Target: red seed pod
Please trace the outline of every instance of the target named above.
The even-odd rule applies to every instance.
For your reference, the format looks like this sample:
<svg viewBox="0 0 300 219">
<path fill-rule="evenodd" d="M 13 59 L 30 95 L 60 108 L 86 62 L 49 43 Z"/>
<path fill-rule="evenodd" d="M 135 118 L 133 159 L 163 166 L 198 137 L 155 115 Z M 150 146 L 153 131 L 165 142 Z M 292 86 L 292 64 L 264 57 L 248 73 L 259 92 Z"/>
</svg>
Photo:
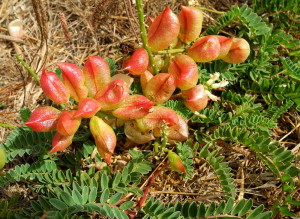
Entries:
<svg viewBox="0 0 300 219">
<path fill-rule="evenodd" d="M 116 117 L 120 119 L 126 120 L 130 120 L 140 118 L 148 114 L 150 109 L 154 106 L 154 103 L 152 102 L 144 96 L 142 95 L 133 95 L 129 96 L 119 105 L 117 109 L 112 112 L 112 114 Z"/>
<path fill-rule="evenodd" d="M 182 97 L 184 100 L 184 102 L 185 106 L 191 110 L 196 111 L 204 109 L 207 105 L 208 101 L 208 96 L 204 89 L 203 85 L 197 85 L 197 86 L 188 90 L 182 92 Z"/>
<path fill-rule="evenodd" d="M 24 124 L 32 129 L 37 132 L 48 132 L 54 130 L 56 127 L 57 122 L 59 117 L 61 113 L 59 110 L 49 106 L 45 106 L 47 107 L 40 107 L 33 111 L 28 121 L 24 123 Z"/>
<path fill-rule="evenodd" d="M 181 159 L 176 153 L 171 151 L 170 149 L 168 152 L 168 159 L 170 166 L 170 168 L 174 171 L 181 173 L 185 173 L 187 172 Z"/>
<path fill-rule="evenodd" d="M 87 60 L 84 65 L 83 72 L 83 73 L 85 77 L 85 84 L 88 89 L 88 94 L 90 97 L 94 97 L 98 91 L 102 89 L 106 84 L 110 82 L 111 78 L 110 73 L 110 69 L 108 64 L 105 59 L 102 58 L 97 56 L 89 56 Z"/>
<path fill-rule="evenodd" d="M 228 53 L 232 45 L 233 39 L 234 38 L 230 38 L 222 36 L 217 36 L 217 35 L 215 36 L 219 39 L 220 45 L 220 51 L 219 56 L 215 59 L 221 59 L 225 57 Z"/>
<path fill-rule="evenodd" d="M 65 150 L 68 146 L 70 146 L 72 142 L 73 136 L 66 136 L 62 135 L 58 132 L 56 132 L 52 140 L 52 148 L 50 152 L 56 152 Z"/>
<path fill-rule="evenodd" d="M 149 45 L 152 51 L 157 51 L 165 49 L 172 43 L 175 41 L 179 33 L 180 27 L 179 21 L 177 17 L 171 10 L 168 6 L 167 6 L 164 11 L 159 14 L 153 21 L 149 27 L 148 35 L 148 39 Z"/>
<path fill-rule="evenodd" d="M 74 118 L 90 118 L 96 114 L 100 109 L 101 108 L 101 104 L 95 99 L 87 97 L 79 101 L 78 109 L 75 115 L 74 114 Z"/>
<path fill-rule="evenodd" d="M 178 17 L 180 24 L 180 30 L 179 37 L 181 41 L 186 42 L 191 42 L 193 41 L 199 36 L 202 29 L 203 17 L 202 11 L 198 9 L 193 7 L 181 6 L 182 8 L 181 12 L 179 13 Z"/>
<path fill-rule="evenodd" d="M 155 19 L 154 17 L 149 17 L 149 21 L 148 26 L 150 26 L 153 22 Z"/>
<path fill-rule="evenodd" d="M 145 71 L 145 72 L 141 74 L 140 81 L 141 86 L 143 91 L 143 93 L 145 93 L 145 89 L 147 84 L 152 77 L 153 79 L 153 74 L 148 71 Z"/>
<path fill-rule="evenodd" d="M 129 71 L 132 75 L 140 75 L 146 71 L 149 63 L 149 58 L 148 54 L 146 50 L 142 48 L 139 48 L 133 53 L 131 57 L 130 57 L 124 61 L 124 69 Z"/>
<path fill-rule="evenodd" d="M 73 111 L 63 111 L 61 114 L 56 126 L 57 128 L 57 132 L 58 132 L 62 135 L 67 136 L 71 136 L 75 134 L 79 127 L 81 122 L 81 119 L 79 118 L 74 118 L 74 116 L 76 112 L 76 110 L 71 110 Z"/>
<path fill-rule="evenodd" d="M 111 81 L 112 81 L 119 78 L 123 80 L 124 80 L 124 81 L 127 85 L 129 88 L 134 81 L 135 80 L 131 77 L 129 75 L 120 73 L 121 74 L 115 74 L 115 75 L 111 77 Z"/>
<path fill-rule="evenodd" d="M 71 96 L 75 101 L 79 102 L 79 100 L 84 98 L 88 96 L 88 91 L 87 87 L 84 86 L 85 80 L 84 75 L 79 67 L 71 63 L 68 63 L 64 62 L 62 63 L 57 63 L 57 66 L 62 70 L 62 74 L 64 82 L 65 85 Z"/>
<path fill-rule="evenodd" d="M 69 101 L 70 95 L 66 88 L 62 82 L 56 74 L 52 72 L 46 72 L 46 68 L 43 68 L 41 77 L 40 82 L 41 87 L 44 92 L 45 95 L 54 102 L 58 104 L 60 104 L 65 103 Z"/>
<path fill-rule="evenodd" d="M 90 129 L 93 136 L 94 137 L 97 149 L 102 158 L 109 164 L 111 164 L 111 157 L 113 153 L 116 146 L 116 136 L 112 128 L 101 119 L 97 116 L 93 116 L 90 121 Z"/>
<path fill-rule="evenodd" d="M 161 73 L 154 76 L 154 77 L 150 79 L 145 88 L 144 93 L 146 97 L 158 104 L 166 102 L 171 96 L 175 90 L 176 88 L 175 80 L 173 76 L 171 74 L 167 73 Z"/>
<path fill-rule="evenodd" d="M 179 142 L 183 141 L 187 139 L 189 134 L 187 122 L 182 116 L 178 115 L 178 123 L 175 125 L 167 128 L 168 142 L 170 143 Z M 153 132 L 154 136 L 159 137 L 163 136 L 162 135 L 162 131 L 161 127 L 154 129 Z"/>
<path fill-rule="evenodd" d="M 119 78 L 118 78 L 108 84 L 101 90 L 96 94 L 95 98 L 101 105 L 101 110 L 112 110 L 116 109 L 121 102 L 127 97 L 129 96 L 129 91 L 130 93 L 128 86 L 124 81 L 123 79 Z"/>
<path fill-rule="evenodd" d="M 178 116 L 175 111 L 169 108 L 157 106 L 153 106 L 150 112 L 145 116 L 139 119 L 136 119 L 137 124 L 140 130 L 143 132 L 147 131 L 152 130 L 158 127 L 160 128 L 163 124 L 165 121 L 169 127 L 173 126 L 177 124 L 178 124 Z"/>
<path fill-rule="evenodd" d="M 174 76 L 176 85 L 179 89 L 186 90 L 196 86 L 196 85 L 198 81 L 198 69 L 197 65 L 194 60 L 190 57 L 186 55 L 180 54 L 172 58 L 168 69 L 168 72 Z"/>
<path fill-rule="evenodd" d="M 228 63 L 237 64 L 244 62 L 248 57 L 250 53 L 250 46 L 248 42 L 245 39 L 241 38 L 234 38 L 232 44 L 232 45 L 228 53 L 225 57 L 222 58 L 222 60 Z"/>
<path fill-rule="evenodd" d="M 208 35 L 210 36 L 203 37 L 196 41 L 188 50 L 188 55 L 192 58 L 197 62 L 207 62 L 215 60 L 219 55 L 220 53 L 220 43 L 217 37 L 212 35 Z"/>
<path fill-rule="evenodd" d="M 138 128 L 137 123 L 133 120 L 126 122 L 124 128 L 124 132 L 127 138 L 133 142 L 137 144 L 143 144 L 155 139 L 151 131 L 151 130 L 144 132 L 143 132 Z"/>
</svg>

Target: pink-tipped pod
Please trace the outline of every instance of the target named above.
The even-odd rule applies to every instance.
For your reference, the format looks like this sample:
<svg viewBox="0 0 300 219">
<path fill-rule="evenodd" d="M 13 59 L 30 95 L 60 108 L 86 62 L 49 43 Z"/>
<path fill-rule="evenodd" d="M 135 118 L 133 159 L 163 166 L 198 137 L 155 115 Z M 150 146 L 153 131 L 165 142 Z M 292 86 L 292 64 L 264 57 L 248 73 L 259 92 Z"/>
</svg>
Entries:
<svg viewBox="0 0 300 219">
<path fill-rule="evenodd" d="M 85 84 L 88 90 L 88 96 L 90 97 L 94 97 L 99 90 L 100 90 L 107 84 L 111 81 L 110 70 L 109 66 L 105 59 L 97 56 L 89 56 L 87 60 L 84 65 L 83 72 L 83 73 L 85 77 Z"/>
<path fill-rule="evenodd" d="M 116 148 L 116 136 L 112 128 L 107 124 L 100 118 L 96 116 L 93 116 L 90 121 L 90 129 L 93 136 L 94 137 L 97 149 L 102 158 L 109 164 L 111 164 L 111 157 L 114 152 L 115 146 Z"/>
<path fill-rule="evenodd" d="M 248 42 L 245 39 L 241 38 L 234 38 L 232 44 L 232 45 L 228 53 L 225 57 L 222 58 L 222 60 L 228 63 L 237 64 L 244 62 L 248 57 L 250 54 L 250 46 Z"/>
<path fill-rule="evenodd" d="M 96 114 L 100 109 L 101 108 L 101 104 L 95 99 L 87 97 L 87 98 L 82 99 L 79 103 L 77 112 L 76 113 L 74 116 L 74 118 L 90 118 Z"/>
<path fill-rule="evenodd" d="M 134 81 L 135 80 L 131 77 L 129 75 L 120 73 L 121 74 L 115 74 L 115 75 L 111 77 L 111 81 L 115 81 L 114 80 L 119 78 L 123 80 L 124 80 L 124 81 L 127 85 L 129 88 L 131 85 Z"/>
<path fill-rule="evenodd" d="M 175 41 L 179 33 L 180 27 L 179 21 L 177 17 L 168 6 L 167 6 L 164 11 L 159 14 L 153 21 L 149 27 L 148 34 L 148 39 L 149 45 L 152 51 L 157 51 L 162 50 L 168 48 L 169 45 Z"/>
<path fill-rule="evenodd" d="M 140 81 L 141 86 L 143 91 L 143 93 L 145 93 L 145 89 L 147 84 L 152 77 L 153 79 L 153 74 L 148 71 L 145 71 L 145 72 L 141 74 Z"/>
<path fill-rule="evenodd" d="M 183 141 L 187 139 L 189 134 L 187 122 L 182 116 L 178 115 L 178 123 L 173 126 L 167 128 L 168 142 L 170 143 L 179 142 Z M 156 137 L 161 137 L 162 135 L 162 129 L 160 126 L 159 128 L 155 128 L 153 131 L 153 135 Z"/>
<path fill-rule="evenodd" d="M 178 17 L 180 24 L 180 30 L 179 37 L 181 41 L 186 42 L 191 42 L 198 38 L 200 34 L 202 29 L 203 17 L 202 11 L 198 9 L 193 7 L 181 6 L 182 8 L 181 12 L 179 13 Z"/>
<path fill-rule="evenodd" d="M 28 121 L 24 123 L 25 125 L 29 127 L 33 130 L 37 132 L 48 132 L 54 130 L 56 127 L 57 122 L 61 112 L 57 109 L 53 107 L 47 106 L 45 107 L 40 107 L 33 111 Z"/>
<path fill-rule="evenodd" d="M 137 124 L 139 129 L 143 132 L 155 129 L 162 126 L 164 122 L 170 127 L 175 125 L 178 124 L 178 116 L 175 111 L 169 108 L 158 106 L 153 106 L 150 112 L 145 116 L 139 119 L 136 119 Z"/>
<path fill-rule="evenodd" d="M 173 76 L 171 74 L 167 73 L 159 73 L 149 80 L 145 88 L 144 92 L 145 96 L 151 100 L 152 101 L 159 104 L 162 103 L 166 102 L 172 95 L 176 88 L 175 80 Z"/>
<path fill-rule="evenodd" d="M 63 111 L 60 116 L 56 126 L 57 130 L 61 135 L 68 136 L 72 136 L 75 134 L 79 127 L 81 123 L 81 119 L 79 118 L 74 118 L 76 111 L 74 110 L 71 111 Z"/>
<path fill-rule="evenodd" d="M 154 104 L 154 103 L 144 96 L 142 95 L 133 95 L 129 96 L 119 105 L 117 109 L 112 112 L 112 114 L 116 117 L 120 119 L 126 120 L 130 120 L 140 118 L 147 115 Z"/>
<path fill-rule="evenodd" d="M 198 69 L 197 65 L 194 60 L 190 57 L 186 55 L 180 54 L 172 58 L 168 69 L 168 72 L 174 76 L 175 82 L 177 87 L 183 90 L 187 90 L 193 87 L 195 87 L 198 81 Z"/>
<path fill-rule="evenodd" d="M 41 87 L 45 95 L 54 102 L 58 104 L 60 104 L 65 103 L 69 101 L 70 95 L 62 81 L 59 78 L 55 73 L 46 71 L 46 68 L 43 68 L 41 77 L 40 82 Z"/>
<path fill-rule="evenodd" d="M 220 45 L 220 51 L 219 56 L 215 59 L 221 59 L 225 57 L 228 53 L 231 47 L 232 47 L 233 39 L 234 38 L 230 38 L 223 36 L 215 36 L 219 39 Z"/>
<path fill-rule="evenodd" d="M 131 57 L 130 57 L 124 61 L 124 69 L 129 71 L 132 75 L 140 75 L 147 70 L 147 69 L 149 62 L 149 58 L 148 54 L 146 50 L 142 48 L 139 48 L 133 53 Z"/>
<path fill-rule="evenodd" d="M 136 121 L 132 120 L 133 121 L 128 121 L 125 123 L 124 130 L 126 137 L 133 142 L 137 144 L 143 144 L 155 139 L 153 135 L 151 130 L 144 132 L 141 131 L 138 127 Z"/>
<path fill-rule="evenodd" d="M 210 36 L 203 37 L 196 41 L 188 50 L 188 56 L 190 56 L 196 62 L 209 62 L 214 60 L 219 56 L 220 52 L 220 43 L 217 37 L 212 35 L 208 35 Z"/>
<path fill-rule="evenodd" d="M 101 110 L 112 110 L 116 109 L 121 102 L 126 98 L 129 96 L 129 91 L 130 93 L 128 86 L 124 81 L 123 79 L 119 78 L 118 78 L 108 84 L 101 90 L 96 94 L 95 98 L 101 105 Z"/>
<path fill-rule="evenodd" d="M 72 144 L 73 135 L 71 136 L 66 136 L 62 135 L 58 132 L 56 132 L 52 140 L 52 149 L 49 151 L 53 153 L 54 152 L 62 151 L 64 150 Z"/>
<path fill-rule="evenodd" d="M 57 66 L 62 70 L 62 74 L 64 82 L 65 85 L 71 96 L 75 101 L 79 102 L 79 100 L 84 98 L 87 97 L 88 93 L 88 89 L 87 88 L 84 84 L 85 83 L 85 79 L 83 73 L 79 67 L 74 64 L 70 63 L 63 62 L 61 63 L 57 63 Z"/>
<path fill-rule="evenodd" d="M 171 151 L 170 149 L 168 152 L 168 159 L 170 168 L 174 171 L 181 173 L 185 173 L 187 172 L 181 159 L 176 153 Z"/>
<path fill-rule="evenodd" d="M 204 85 L 197 85 L 197 86 L 188 90 L 182 92 L 182 97 L 184 100 L 183 102 L 186 107 L 193 111 L 196 111 L 204 109 L 207 106 L 208 100 L 209 99 L 207 94 L 203 86 Z"/>
</svg>

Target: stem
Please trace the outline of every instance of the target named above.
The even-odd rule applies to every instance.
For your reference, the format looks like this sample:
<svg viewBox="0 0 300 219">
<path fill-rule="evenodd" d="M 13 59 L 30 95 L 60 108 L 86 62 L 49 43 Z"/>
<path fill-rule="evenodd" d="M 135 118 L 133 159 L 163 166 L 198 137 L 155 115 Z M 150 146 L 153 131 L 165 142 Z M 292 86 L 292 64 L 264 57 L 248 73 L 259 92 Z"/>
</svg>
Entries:
<svg viewBox="0 0 300 219">
<path fill-rule="evenodd" d="M 177 53 L 181 53 L 185 51 L 185 49 L 181 48 L 179 49 L 172 49 L 159 51 L 156 53 L 161 54 L 168 54 Z"/>
<path fill-rule="evenodd" d="M 154 72 L 154 74 L 158 74 L 158 70 L 156 64 L 151 50 L 148 43 L 147 35 L 145 25 L 144 16 L 144 12 L 143 7 L 142 0 L 136 0 L 136 3 L 138 15 L 139 24 L 141 33 L 141 38 L 143 43 L 143 47 L 145 48 L 148 53 L 150 61 L 151 64 Z"/>
<path fill-rule="evenodd" d="M 40 82 L 40 80 L 36 73 L 25 63 L 27 62 L 24 62 L 17 54 L 16 58 L 22 65 L 33 77 L 39 84 Z"/>
<path fill-rule="evenodd" d="M 13 129 L 15 129 L 18 128 L 12 125 L 0 123 L 0 127 L 3 127 Z"/>
<path fill-rule="evenodd" d="M 224 12 L 214 10 L 202 7 L 196 7 L 201 10 L 206 11 L 217 14 L 224 14 Z"/>
<path fill-rule="evenodd" d="M 165 166 L 164 164 L 163 166 L 155 170 L 155 172 L 153 172 L 153 174 L 149 180 L 147 185 L 146 186 L 143 191 L 144 192 L 143 195 L 138 202 L 137 205 L 138 208 L 142 208 L 143 204 L 145 201 L 149 192 L 150 188 L 155 181 L 155 179 L 156 177 Z"/>
</svg>

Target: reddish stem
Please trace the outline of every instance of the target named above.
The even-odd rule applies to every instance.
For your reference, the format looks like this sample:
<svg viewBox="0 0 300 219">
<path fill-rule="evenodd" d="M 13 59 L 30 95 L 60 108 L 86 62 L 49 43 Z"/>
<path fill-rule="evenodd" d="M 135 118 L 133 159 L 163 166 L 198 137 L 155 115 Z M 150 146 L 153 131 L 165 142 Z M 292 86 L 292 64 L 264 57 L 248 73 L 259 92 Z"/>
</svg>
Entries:
<svg viewBox="0 0 300 219">
<path fill-rule="evenodd" d="M 138 208 L 142 208 L 142 206 L 146 199 L 149 192 L 150 188 L 155 181 L 156 176 L 157 176 L 164 167 L 166 165 L 162 165 L 161 167 L 156 169 L 153 173 L 153 174 L 149 180 L 147 185 L 145 187 L 143 191 L 144 193 L 143 195 L 138 202 L 137 205 Z"/>
</svg>

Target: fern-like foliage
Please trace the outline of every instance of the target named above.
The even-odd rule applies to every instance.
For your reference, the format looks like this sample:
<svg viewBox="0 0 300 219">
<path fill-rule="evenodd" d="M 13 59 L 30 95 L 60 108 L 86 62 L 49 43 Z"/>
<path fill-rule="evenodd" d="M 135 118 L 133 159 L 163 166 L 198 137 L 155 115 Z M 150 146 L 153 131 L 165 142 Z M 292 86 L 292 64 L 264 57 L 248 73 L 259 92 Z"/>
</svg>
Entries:
<svg viewBox="0 0 300 219">
<path fill-rule="evenodd" d="M 241 83 L 242 88 L 248 92 L 249 93 L 254 93 L 257 95 L 261 95 L 265 102 L 269 104 L 274 102 L 281 101 L 288 99 L 289 99 L 293 100 L 299 107 L 300 89 L 300 84 L 297 82 L 292 81 L 284 77 L 280 76 L 268 79 L 260 79 L 257 81 L 249 82 L 251 81 L 242 80 Z"/>
<path fill-rule="evenodd" d="M 198 204 L 195 202 L 188 202 L 172 204 L 166 205 L 157 200 L 154 200 L 154 198 L 151 198 L 142 210 L 146 214 L 142 219 L 153 218 L 161 219 L 166 218 L 170 219 L 183 218 L 198 218 L 198 219 L 211 217 L 218 218 L 231 218 L 237 216 L 238 218 L 243 217 L 247 219 L 255 219 L 262 218 L 266 219 L 271 218 L 272 214 L 270 211 L 264 211 L 264 207 L 265 206 L 261 205 L 251 210 L 253 204 L 252 200 L 246 200 L 244 199 L 235 204 L 233 199 L 231 198 L 226 202 L 221 202 L 220 204 L 212 203 L 208 206 L 206 206 L 202 203 Z"/>
<path fill-rule="evenodd" d="M 192 165 L 193 163 L 193 159 L 192 159 L 194 154 L 197 150 L 199 146 L 199 144 L 197 143 L 192 143 L 194 142 L 190 139 L 183 143 L 182 142 L 176 143 L 176 146 L 177 152 L 184 164 L 185 168 L 187 171 L 183 178 L 184 180 L 191 179 L 193 175 L 194 169 Z"/>
<path fill-rule="evenodd" d="M 231 178 L 231 168 L 229 167 L 227 162 L 222 162 L 224 158 L 224 156 L 218 156 L 218 150 L 215 150 L 211 152 L 209 150 L 210 145 L 208 144 L 202 148 L 199 154 L 200 157 L 204 159 L 213 167 L 214 171 L 217 175 L 223 188 L 223 190 L 226 194 L 226 198 L 233 198 L 236 196 L 236 192 L 235 187 L 233 183 L 234 179 Z"/>
<path fill-rule="evenodd" d="M 251 33 L 257 36 L 258 35 L 263 35 L 270 31 L 271 29 L 272 28 L 268 27 L 266 23 L 262 21 L 261 17 L 256 14 L 253 10 L 246 5 L 244 5 L 240 8 L 236 5 L 235 4 L 232 8 L 221 17 L 216 20 L 219 24 L 219 25 L 208 28 L 207 33 L 210 34 L 217 34 L 223 29 L 227 26 L 233 23 L 237 20 L 239 20 L 249 29 Z"/>
<path fill-rule="evenodd" d="M 3 147 L 7 154 L 7 160 L 9 161 L 13 160 L 16 156 L 23 157 L 24 155 L 39 154 L 39 155 L 48 154 L 48 153 L 54 133 L 52 132 L 44 133 L 40 133 L 32 131 L 31 129 L 25 126 L 21 126 L 23 127 L 18 128 L 11 133 L 7 138 L 6 142 L 1 144 L 2 148 Z"/>
<path fill-rule="evenodd" d="M 266 163 L 266 164 L 275 175 L 285 182 L 288 182 L 292 187 L 294 183 L 293 177 L 297 176 L 300 172 L 300 171 L 293 163 L 294 159 L 295 159 L 293 154 L 290 150 L 286 150 L 284 147 L 280 147 L 277 142 L 273 142 L 270 138 L 257 132 L 248 131 L 246 128 L 237 127 L 232 127 L 229 125 L 224 125 L 216 129 L 213 134 L 205 137 L 200 138 L 201 133 L 198 133 L 198 139 L 210 143 L 214 143 L 218 140 L 229 141 L 243 144 L 250 147 L 250 149 L 254 150 L 259 158 Z"/>
<path fill-rule="evenodd" d="M 146 160 L 150 153 L 143 153 L 140 151 L 129 150 L 133 159 L 124 167 L 122 171 L 112 175 L 107 171 L 96 171 L 93 166 L 87 171 L 78 171 L 73 173 L 69 170 L 61 171 L 55 162 L 48 160 L 30 165 L 28 164 L 17 166 L 12 170 L 0 177 L 0 183 L 1 187 L 5 187 L 15 181 L 29 180 L 35 183 L 34 191 L 40 194 L 37 201 L 31 201 L 31 208 L 25 208 L 13 215 L 18 218 L 27 218 L 42 217 L 46 211 L 49 218 L 62 218 L 69 217 L 80 213 L 97 214 L 101 216 L 112 218 L 129 218 L 125 212 L 136 204 L 132 201 L 121 200 L 131 193 L 140 196 L 144 193 L 136 186 L 141 183 L 142 176 L 148 173 L 152 170 L 152 163 Z"/>
<path fill-rule="evenodd" d="M 293 78 L 293 79 L 300 80 L 300 67 L 295 64 L 288 58 L 287 57 L 285 58 L 282 57 L 280 60 L 281 60 L 281 62 L 287 71 L 286 74 Z"/>
</svg>

